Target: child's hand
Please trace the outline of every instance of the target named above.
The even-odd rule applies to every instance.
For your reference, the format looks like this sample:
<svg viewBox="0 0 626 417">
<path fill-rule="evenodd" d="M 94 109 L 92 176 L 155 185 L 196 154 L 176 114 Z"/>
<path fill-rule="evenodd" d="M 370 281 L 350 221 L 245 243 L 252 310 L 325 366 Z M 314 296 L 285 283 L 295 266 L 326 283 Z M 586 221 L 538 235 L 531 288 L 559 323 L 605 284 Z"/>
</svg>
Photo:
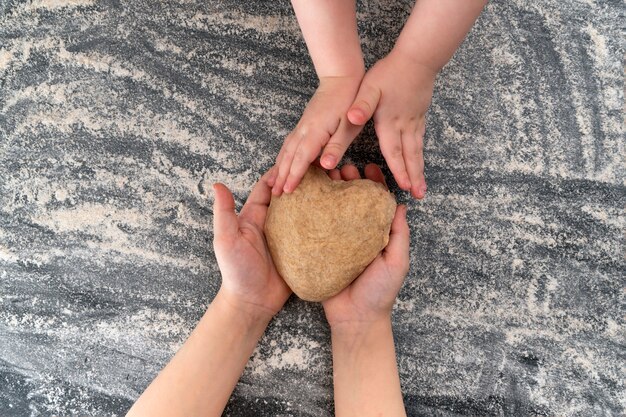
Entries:
<svg viewBox="0 0 626 417">
<path fill-rule="evenodd" d="M 427 189 L 424 173 L 423 148 L 423 139 L 425 131 L 425 115 L 431 101 L 436 71 L 415 62 L 401 51 L 394 49 L 389 55 L 376 63 L 365 75 L 356 98 L 347 115 L 350 122 L 362 126 L 373 116 L 377 135 L 382 153 L 399 187 L 405 190 L 410 190 L 414 197 L 420 199 L 424 197 Z"/>
<path fill-rule="evenodd" d="M 346 115 L 348 109 L 356 96 L 362 76 L 348 76 L 344 77 L 321 77 L 319 87 L 309 102 L 299 122 L 295 128 L 287 137 L 280 151 L 275 165 L 270 172 L 268 183 L 272 187 L 272 194 L 279 195 L 283 192 L 290 193 L 297 187 L 309 166 L 320 154 L 324 150 L 321 160 L 321 165 L 328 170 L 335 167 L 350 144 L 363 127 L 350 124 Z"/>
<path fill-rule="evenodd" d="M 271 317 L 279 311 L 292 292 L 276 271 L 263 234 L 263 229 L 271 194 L 271 190 L 267 183 L 266 173 L 255 186 L 243 207 L 238 217 L 235 213 L 235 207 L 232 195 L 226 186 L 218 183 L 214 185 L 215 196 L 214 211 L 214 245 L 217 261 L 222 274 L 222 285 L 219 291 L 233 304 L 244 311 Z"/>
<path fill-rule="evenodd" d="M 346 325 L 350 326 L 373 323 L 382 320 L 389 320 L 392 307 L 409 268 L 409 230 L 406 218 L 406 206 L 400 205 L 397 209 L 391 228 L 389 243 L 382 252 L 363 272 L 355 281 L 338 294 L 322 303 L 329 323 L 331 327 Z M 352 180 L 360 178 L 358 171 L 352 164 L 342 167 L 341 172 L 335 169 L 329 172 L 329 176 L 334 179 Z M 379 167 L 373 163 L 365 167 L 365 176 L 370 179 L 384 184 L 384 177 Z"/>
</svg>

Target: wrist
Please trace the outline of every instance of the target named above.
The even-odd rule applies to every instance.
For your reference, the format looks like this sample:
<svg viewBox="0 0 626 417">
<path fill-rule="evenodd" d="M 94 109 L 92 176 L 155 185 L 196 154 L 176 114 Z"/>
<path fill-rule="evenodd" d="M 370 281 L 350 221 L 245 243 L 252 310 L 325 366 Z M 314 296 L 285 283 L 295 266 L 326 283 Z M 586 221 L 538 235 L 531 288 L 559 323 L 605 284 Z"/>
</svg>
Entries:
<svg viewBox="0 0 626 417">
<path fill-rule="evenodd" d="M 378 355 L 380 352 L 388 350 L 384 347 L 393 346 L 393 331 L 390 317 L 386 318 L 381 318 L 373 321 L 361 322 L 344 322 L 331 326 L 331 338 L 333 355 L 339 355 L 345 359 L 358 361 L 359 357 L 365 356 Z"/>
<path fill-rule="evenodd" d="M 327 93 L 331 94 L 335 97 L 339 96 L 340 97 L 350 96 L 351 101 L 356 94 L 363 78 L 364 73 L 356 75 L 332 76 L 327 76 L 319 77 L 319 83 L 316 93 Z"/>
<path fill-rule="evenodd" d="M 382 331 L 391 330 L 391 313 L 383 313 L 364 320 L 350 320 L 338 321 L 330 323 L 331 334 L 333 337 L 355 339 Z"/>
<path fill-rule="evenodd" d="M 414 48 L 412 48 L 404 42 L 399 40 L 393 48 L 388 56 L 395 58 L 396 56 L 401 62 L 408 63 L 412 67 L 420 70 L 434 80 L 436 76 L 442 68 L 444 66 L 432 61 L 426 56 L 422 55 L 419 51 Z"/>
<path fill-rule="evenodd" d="M 275 313 L 268 308 L 264 306 L 256 304 L 243 300 L 239 297 L 231 293 L 222 286 L 211 303 L 210 308 L 219 311 L 219 314 L 232 320 L 243 327 L 251 329 L 259 327 L 265 328 Z"/>
<path fill-rule="evenodd" d="M 322 75 L 318 74 L 319 85 L 327 83 L 350 83 L 360 85 L 361 82 L 365 74 L 364 66 L 361 71 L 354 71 L 349 73 L 345 73 L 333 75 L 328 74 Z"/>
<path fill-rule="evenodd" d="M 316 64 L 315 68 L 318 78 L 331 77 L 360 77 L 362 78 L 365 73 L 365 65 L 363 57 L 359 48 L 358 52 L 345 51 L 344 60 L 334 60 L 334 61 L 322 64 Z M 353 55 L 352 58 L 348 56 Z"/>
<path fill-rule="evenodd" d="M 319 79 L 326 77 L 360 77 L 362 78 L 365 73 L 365 63 L 359 50 L 359 57 L 357 58 L 352 57 L 342 62 L 335 61 L 331 63 L 320 64 L 314 63 L 315 71 Z"/>
<path fill-rule="evenodd" d="M 396 361 L 396 357 L 390 316 L 373 321 L 363 322 L 354 326 L 340 326 L 331 331 L 333 366 L 333 377 L 335 397 L 335 410 L 337 416 L 372 415 L 406 416 L 404 408 L 398 371 Z"/>
</svg>

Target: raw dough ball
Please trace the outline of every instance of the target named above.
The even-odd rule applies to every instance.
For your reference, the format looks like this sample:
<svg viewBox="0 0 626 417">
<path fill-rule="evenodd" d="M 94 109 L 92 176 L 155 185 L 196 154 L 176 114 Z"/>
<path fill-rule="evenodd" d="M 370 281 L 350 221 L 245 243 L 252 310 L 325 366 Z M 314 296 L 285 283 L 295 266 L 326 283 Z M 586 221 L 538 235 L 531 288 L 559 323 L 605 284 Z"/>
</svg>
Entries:
<svg viewBox="0 0 626 417">
<path fill-rule="evenodd" d="M 367 179 L 348 181 L 332 181 L 324 171 L 316 167 L 310 167 L 297 189 L 291 194 L 283 194 L 279 197 L 272 197 L 265 223 L 265 232 L 270 252 L 279 273 L 290 287 L 300 298 L 310 301 L 322 301 L 338 293 L 353 281 L 375 258 L 388 243 L 390 228 L 395 212 L 396 205 L 395 198 L 383 185 Z"/>
</svg>

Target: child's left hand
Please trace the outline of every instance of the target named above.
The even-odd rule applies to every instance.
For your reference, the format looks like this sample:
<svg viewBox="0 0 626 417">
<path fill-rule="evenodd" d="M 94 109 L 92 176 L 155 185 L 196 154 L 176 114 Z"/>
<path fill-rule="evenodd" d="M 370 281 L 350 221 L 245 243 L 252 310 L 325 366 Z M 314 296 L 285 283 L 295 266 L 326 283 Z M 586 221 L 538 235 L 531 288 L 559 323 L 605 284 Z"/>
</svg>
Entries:
<svg viewBox="0 0 626 417">
<path fill-rule="evenodd" d="M 243 311 L 258 315 L 271 317 L 279 311 L 290 295 L 291 291 L 276 270 L 266 244 L 263 228 L 271 196 L 271 189 L 267 183 L 268 174 L 265 174 L 254 187 L 239 215 L 235 215 L 235 207 L 233 197 L 227 187 L 219 183 L 214 185 L 215 196 L 214 209 L 214 247 L 216 256 L 222 275 L 222 284 L 220 291 L 230 302 Z"/>
<path fill-rule="evenodd" d="M 376 63 L 365 75 L 356 98 L 347 115 L 350 122 L 356 125 L 363 125 L 373 116 L 381 151 L 399 187 L 405 190 L 410 190 L 412 195 L 419 199 L 424 197 L 427 189 L 424 173 L 423 148 L 423 139 L 425 131 L 425 116 L 431 101 L 436 71 L 414 61 L 400 50 L 394 49 L 387 56 Z"/>
</svg>

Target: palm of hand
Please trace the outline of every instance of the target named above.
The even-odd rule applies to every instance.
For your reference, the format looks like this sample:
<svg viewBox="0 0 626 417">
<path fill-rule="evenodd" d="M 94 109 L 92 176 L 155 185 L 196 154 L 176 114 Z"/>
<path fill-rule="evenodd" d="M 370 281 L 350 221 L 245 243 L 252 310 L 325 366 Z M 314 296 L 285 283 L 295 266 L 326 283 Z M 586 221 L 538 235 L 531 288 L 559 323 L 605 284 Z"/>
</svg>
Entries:
<svg viewBox="0 0 626 417">
<path fill-rule="evenodd" d="M 264 176 L 252 191 L 239 216 L 235 216 L 232 196 L 223 185 L 216 186 L 216 206 L 227 201 L 222 213 L 215 209 L 215 236 L 214 243 L 216 256 L 222 275 L 222 285 L 224 289 L 238 300 L 263 309 L 276 314 L 292 292 L 279 275 L 274 265 L 263 234 L 263 228 L 270 199 L 270 189 Z"/>
<path fill-rule="evenodd" d="M 287 286 L 277 272 L 267 248 L 261 231 L 253 225 L 243 223 L 240 227 L 239 238 L 232 243 L 219 250 L 216 249 L 216 254 L 223 277 L 229 277 L 223 281 L 224 288 L 236 296 L 241 300 L 253 305 L 263 307 L 275 313 L 281 308 L 290 292 Z"/>
<path fill-rule="evenodd" d="M 383 256 L 379 255 L 353 283 L 337 295 L 323 302 L 323 306 L 326 313 L 327 320 L 331 325 L 339 323 L 352 322 L 369 322 L 374 321 L 391 310 L 396 295 L 399 290 L 397 283 L 389 272 L 389 268 Z"/>
</svg>

